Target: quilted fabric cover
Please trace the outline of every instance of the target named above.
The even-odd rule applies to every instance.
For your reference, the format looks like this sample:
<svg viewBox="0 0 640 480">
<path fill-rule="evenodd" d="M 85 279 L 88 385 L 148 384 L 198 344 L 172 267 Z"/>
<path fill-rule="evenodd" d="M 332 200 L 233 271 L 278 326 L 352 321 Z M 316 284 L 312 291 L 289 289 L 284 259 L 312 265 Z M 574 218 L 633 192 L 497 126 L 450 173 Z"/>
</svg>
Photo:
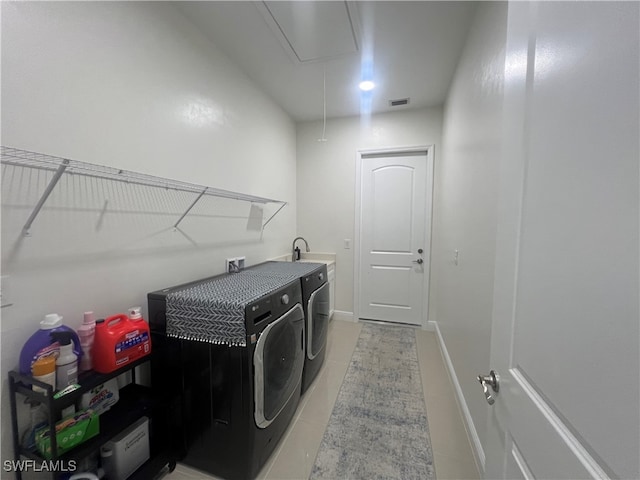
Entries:
<svg viewBox="0 0 640 480">
<path fill-rule="evenodd" d="M 240 275 L 253 275 L 270 276 L 294 279 L 299 278 L 313 272 L 323 266 L 323 263 L 299 262 L 288 262 L 270 261 L 254 266 L 242 271 Z"/>
<path fill-rule="evenodd" d="M 246 346 L 246 331 L 244 315 L 246 305 L 272 292 L 292 281 L 276 276 L 245 275 L 238 273 L 219 277 L 167 295 L 166 302 L 167 335 L 171 337 L 234 346 Z"/>
</svg>

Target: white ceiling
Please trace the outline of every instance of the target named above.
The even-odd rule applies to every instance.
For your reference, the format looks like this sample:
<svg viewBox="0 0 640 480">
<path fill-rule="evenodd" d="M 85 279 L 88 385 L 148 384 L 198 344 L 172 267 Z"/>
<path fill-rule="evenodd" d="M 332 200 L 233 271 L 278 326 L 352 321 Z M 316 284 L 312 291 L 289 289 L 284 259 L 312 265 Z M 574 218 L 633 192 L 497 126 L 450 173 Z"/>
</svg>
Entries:
<svg viewBox="0 0 640 480">
<path fill-rule="evenodd" d="M 402 109 L 441 105 L 444 101 L 464 43 L 474 10 L 474 2 L 450 1 L 381 1 L 367 2 L 319 1 L 267 2 L 233 1 L 227 2 L 203 1 L 199 2 L 176 2 L 177 7 L 219 48 L 296 121 L 315 120 L 323 118 L 323 75 L 326 75 L 326 113 L 328 118 L 358 115 L 369 109 L 374 113 Z M 376 86 L 369 99 L 363 97 L 357 85 L 370 69 Z M 409 105 L 391 108 L 388 101 L 410 97 Z"/>
</svg>

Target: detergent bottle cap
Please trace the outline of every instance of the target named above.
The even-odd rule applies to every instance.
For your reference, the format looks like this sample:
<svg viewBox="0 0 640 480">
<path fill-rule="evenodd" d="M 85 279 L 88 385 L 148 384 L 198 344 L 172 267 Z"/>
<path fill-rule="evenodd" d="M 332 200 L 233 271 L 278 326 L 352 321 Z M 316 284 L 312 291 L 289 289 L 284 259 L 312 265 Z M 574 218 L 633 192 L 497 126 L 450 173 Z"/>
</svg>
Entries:
<svg viewBox="0 0 640 480">
<path fill-rule="evenodd" d="M 50 330 L 61 326 L 63 317 L 55 313 L 50 313 L 52 314 L 47 314 L 44 318 L 40 323 L 40 328 L 43 330 Z"/>
<path fill-rule="evenodd" d="M 141 311 L 141 307 L 133 307 L 129 308 L 129 318 L 132 320 L 138 320 L 142 319 Z"/>
<path fill-rule="evenodd" d="M 32 368 L 32 374 L 36 377 L 49 374 L 55 372 L 56 364 L 56 356 L 49 356 L 39 359 L 33 363 Z"/>
<path fill-rule="evenodd" d="M 51 338 L 56 341 L 62 346 L 71 345 L 74 333 L 70 331 L 56 331 L 50 333 Z"/>
<path fill-rule="evenodd" d="M 88 324 L 93 324 L 97 321 L 95 319 L 94 312 L 92 311 L 87 311 L 89 312 L 84 312 L 83 323 L 83 324 L 87 325 Z"/>
</svg>

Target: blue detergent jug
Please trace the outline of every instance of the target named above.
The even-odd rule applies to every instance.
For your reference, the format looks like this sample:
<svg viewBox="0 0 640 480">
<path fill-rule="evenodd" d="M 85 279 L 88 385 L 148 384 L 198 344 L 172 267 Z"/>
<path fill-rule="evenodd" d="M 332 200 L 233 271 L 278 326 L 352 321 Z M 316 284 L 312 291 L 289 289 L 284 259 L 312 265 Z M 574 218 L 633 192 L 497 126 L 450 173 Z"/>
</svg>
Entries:
<svg viewBox="0 0 640 480">
<path fill-rule="evenodd" d="M 57 332 L 66 331 L 71 333 L 74 346 L 73 350 L 79 360 L 83 354 L 79 339 L 75 331 L 69 327 L 62 324 L 62 316 L 53 313 L 46 315 L 40 323 L 40 329 L 29 338 L 21 350 L 19 365 L 20 373 L 27 375 L 31 375 L 31 367 L 34 362 L 40 358 L 53 355 L 57 357 L 59 353 L 59 343 L 51 338 L 51 332 Z"/>
</svg>

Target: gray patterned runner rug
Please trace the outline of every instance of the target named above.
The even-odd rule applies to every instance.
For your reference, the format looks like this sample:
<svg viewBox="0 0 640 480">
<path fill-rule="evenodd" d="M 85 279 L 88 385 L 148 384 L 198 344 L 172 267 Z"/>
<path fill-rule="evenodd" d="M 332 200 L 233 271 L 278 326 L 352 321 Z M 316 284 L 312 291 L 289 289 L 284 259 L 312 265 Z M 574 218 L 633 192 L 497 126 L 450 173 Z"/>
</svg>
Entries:
<svg viewBox="0 0 640 480">
<path fill-rule="evenodd" d="M 310 478 L 330 480 L 337 479 L 407 479 L 436 480 L 425 405 L 417 357 L 415 331 L 410 328 L 365 323 L 363 327 L 320 446 Z"/>
</svg>

